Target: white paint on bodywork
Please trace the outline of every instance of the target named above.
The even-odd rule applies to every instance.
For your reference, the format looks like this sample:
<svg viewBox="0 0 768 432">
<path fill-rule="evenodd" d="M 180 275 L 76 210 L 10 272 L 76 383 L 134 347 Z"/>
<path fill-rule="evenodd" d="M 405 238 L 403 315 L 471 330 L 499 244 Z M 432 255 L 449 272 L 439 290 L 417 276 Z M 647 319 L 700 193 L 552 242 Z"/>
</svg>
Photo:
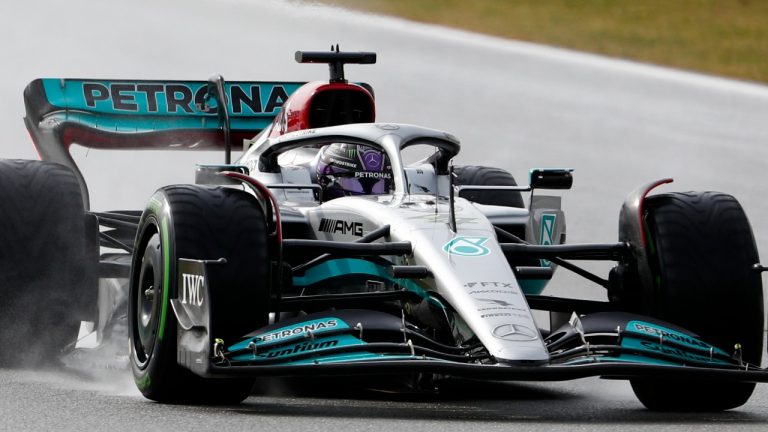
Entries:
<svg viewBox="0 0 768 432">
<path fill-rule="evenodd" d="M 479 210 L 465 199 L 457 198 L 455 203 L 458 232 L 453 234 L 444 220 L 433 215 L 448 215 L 448 202 L 442 198 L 435 207 L 434 197 L 427 195 L 414 195 L 403 197 L 381 196 L 368 199 L 352 198 L 340 198 L 313 209 L 304 209 L 310 220 L 318 220 L 326 215 L 344 214 L 347 221 L 364 221 L 367 227 L 390 225 L 390 241 L 411 241 L 414 258 L 411 264 L 427 266 L 434 275 L 436 291 L 455 309 L 486 348 L 498 361 L 523 361 L 546 362 L 549 357 L 521 289 L 497 242 L 493 227 Z M 462 256 L 445 252 L 443 247 L 456 237 L 482 237 L 488 240 L 482 245 L 489 249 L 489 253 L 481 256 Z M 494 336 L 494 330 L 503 326 L 516 326 L 528 329 L 534 334 L 532 339 L 513 341 Z"/>
</svg>

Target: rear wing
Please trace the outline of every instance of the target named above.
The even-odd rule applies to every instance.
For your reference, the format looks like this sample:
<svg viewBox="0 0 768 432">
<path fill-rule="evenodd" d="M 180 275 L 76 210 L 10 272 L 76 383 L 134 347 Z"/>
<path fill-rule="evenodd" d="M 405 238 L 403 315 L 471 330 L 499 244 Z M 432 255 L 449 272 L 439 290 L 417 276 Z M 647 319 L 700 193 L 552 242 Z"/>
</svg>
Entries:
<svg viewBox="0 0 768 432">
<path fill-rule="evenodd" d="M 239 143 L 251 138 L 270 125 L 289 96 L 303 84 L 298 82 L 225 82 L 219 76 L 208 81 L 101 80 L 97 79 L 37 79 L 31 82 L 24 91 L 26 111 L 25 122 L 41 159 L 60 163 L 72 168 L 79 179 L 87 207 L 87 187 L 69 152 L 71 144 L 100 149 L 146 149 L 195 150 L 228 149 L 229 143 Z M 218 110 L 223 93 L 227 110 Z"/>
</svg>

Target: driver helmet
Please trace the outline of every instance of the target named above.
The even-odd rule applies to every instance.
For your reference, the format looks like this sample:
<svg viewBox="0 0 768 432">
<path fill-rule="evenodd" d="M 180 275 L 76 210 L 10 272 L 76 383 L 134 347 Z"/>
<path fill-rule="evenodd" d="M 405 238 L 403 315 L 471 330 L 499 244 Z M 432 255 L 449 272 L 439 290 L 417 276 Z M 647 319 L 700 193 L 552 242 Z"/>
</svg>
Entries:
<svg viewBox="0 0 768 432">
<path fill-rule="evenodd" d="M 323 201 L 349 195 L 369 195 L 386 194 L 391 191 L 393 183 L 393 175 L 391 165 L 385 151 L 364 145 L 341 143 L 335 143 L 324 146 L 320 151 L 316 171 L 318 182 L 323 189 Z"/>
</svg>

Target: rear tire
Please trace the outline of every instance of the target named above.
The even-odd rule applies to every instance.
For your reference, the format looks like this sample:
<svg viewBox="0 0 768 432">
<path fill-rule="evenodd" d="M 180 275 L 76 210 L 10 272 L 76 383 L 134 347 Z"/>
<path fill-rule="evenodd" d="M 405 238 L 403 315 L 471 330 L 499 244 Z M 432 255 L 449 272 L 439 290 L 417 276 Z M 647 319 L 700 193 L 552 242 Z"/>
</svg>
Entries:
<svg viewBox="0 0 768 432">
<path fill-rule="evenodd" d="M 672 323 L 696 333 L 704 340 L 728 352 L 732 352 L 736 343 L 742 344 L 744 361 L 760 366 L 763 346 L 763 301 L 761 275 L 751 268 L 759 259 L 750 224 L 739 202 L 730 195 L 714 192 L 689 192 L 665 194 L 649 197 L 646 201 L 644 216 L 648 246 L 647 253 L 655 286 L 643 288 L 644 313 Z M 749 398 L 756 384 L 700 381 L 681 381 L 637 379 L 631 381 L 634 392 L 648 409 L 666 411 L 719 411 L 742 406 Z"/>
<path fill-rule="evenodd" d="M 132 370 L 136 384 L 146 398 L 167 403 L 229 404 L 240 402 L 250 395 L 253 379 L 203 379 L 177 363 L 177 320 L 170 303 L 178 291 L 177 263 L 179 258 L 206 260 L 226 259 L 226 264 L 219 264 L 209 272 L 211 325 L 216 334 L 209 335 L 231 343 L 244 334 L 268 323 L 270 265 L 265 217 L 256 199 L 245 192 L 229 188 L 192 186 L 167 186 L 156 193 L 142 216 L 132 269 L 129 303 L 129 327 Z M 146 295 L 148 289 L 154 291 L 152 296 Z"/>
<path fill-rule="evenodd" d="M 36 366 L 56 364 L 62 351 L 76 342 L 80 321 L 89 317 L 96 297 L 94 265 L 87 250 L 86 223 L 83 200 L 77 180 L 71 170 L 59 164 L 27 160 L 0 160 L 0 296 L 0 366 Z"/>
<path fill-rule="evenodd" d="M 497 168 L 481 166 L 457 166 L 453 169 L 456 176 L 455 184 L 460 185 L 503 186 L 517 186 L 517 183 L 511 174 L 504 170 Z M 462 191 L 459 196 L 476 203 L 480 204 L 512 207 L 521 208 L 525 207 L 521 193 L 518 191 Z"/>
</svg>

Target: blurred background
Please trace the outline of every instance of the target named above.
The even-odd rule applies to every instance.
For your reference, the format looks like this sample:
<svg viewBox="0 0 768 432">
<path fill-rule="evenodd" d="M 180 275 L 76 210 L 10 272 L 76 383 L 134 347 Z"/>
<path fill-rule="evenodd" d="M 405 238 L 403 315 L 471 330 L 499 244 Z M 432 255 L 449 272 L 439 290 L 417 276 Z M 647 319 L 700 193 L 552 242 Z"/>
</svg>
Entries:
<svg viewBox="0 0 768 432">
<path fill-rule="evenodd" d="M 527 41 L 708 73 L 759 82 L 768 82 L 768 2 L 757 0 L 645 0 L 641 1 L 591 0 L 576 1 L 572 0 L 477 0 L 470 2 L 455 0 L 326 0 L 325 3 L 452 27 L 518 40 Z"/>
</svg>

